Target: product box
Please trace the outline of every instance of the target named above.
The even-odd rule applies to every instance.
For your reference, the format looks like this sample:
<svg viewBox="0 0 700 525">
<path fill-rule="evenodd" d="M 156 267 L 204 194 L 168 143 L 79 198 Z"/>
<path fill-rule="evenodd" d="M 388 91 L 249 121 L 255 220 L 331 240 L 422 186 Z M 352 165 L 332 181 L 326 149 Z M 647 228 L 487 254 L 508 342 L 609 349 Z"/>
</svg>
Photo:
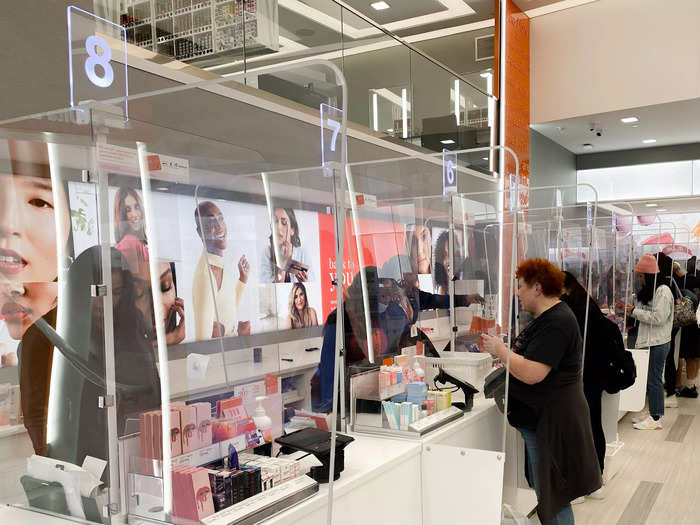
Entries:
<svg viewBox="0 0 700 525">
<path fill-rule="evenodd" d="M 244 406 L 242 397 L 231 398 L 217 401 L 216 414 L 217 419 L 227 419 L 236 420 L 248 418 L 247 412 Z"/>
<path fill-rule="evenodd" d="M 171 429 L 170 433 L 171 443 L 171 455 L 173 458 L 182 454 L 181 425 L 180 419 L 181 415 L 179 411 L 173 409 L 170 413 L 170 423 Z"/>
<path fill-rule="evenodd" d="M 153 444 L 152 442 L 153 452 L 154 450 L 153 458 L 158 460 L 162 460 L 162 415 L 161 411 L 154 411 L 154 412 L 151 418 L 152 436 Z"/>
<path fill-rule="evenodd" d="M 191 406 L 195 408 L 196 412 L 197 432 L 197 436 L 200 448 L 208 446 L 212 443 L 212 433 L 211 414 L 212 408 L 210 402 L 203 402 L 199 403 L 193 403 Z"/>
<path fill-rule="evenodd" d="M 197 522 L 214 513 L 214 507 L 209 477 L 209 473 L 208 469 L 197 467 L 192 467 L 174 472 L 174 477 L 178 476 L 177 491 L 173 496 L 173 501 L 179 498 L 177 513 L 177 517 L 188 519 Z"/>
<path fill-rule="evenodd" d="M 231 420 L 215 420 L 212 424 L 212 442 L 216 443 L 229 440 L 236 437 L 237 423 Z"/>
<path fill-rule="evenodd" d="M 200 448 L 197 431 L 197 409 L 191 405 L 179 409 L 180 413 L 180 418 L 182 442 L 182 453 L 184 454 Z"/>
</svg>

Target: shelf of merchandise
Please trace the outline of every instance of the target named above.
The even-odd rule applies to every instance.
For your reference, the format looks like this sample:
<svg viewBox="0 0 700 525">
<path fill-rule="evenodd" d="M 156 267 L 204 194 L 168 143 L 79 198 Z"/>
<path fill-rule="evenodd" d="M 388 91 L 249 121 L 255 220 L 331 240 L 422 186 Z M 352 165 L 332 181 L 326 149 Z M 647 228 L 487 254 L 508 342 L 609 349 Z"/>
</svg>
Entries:
<svg viewBox="0 0 700 525">
<path fill-rule="evenodd" d="M 144 18 L 142 12 L 138 13 L 142 18 L 124 25 L 130 32 L 131 42 L 138 46 L 156 52 L 169 53 L 157 45 L 180 39 L 191 39 L 195 36 L 209 33 L 211 38 L 207 49 L 189 52 L 185 55 L 179 54 L 175 48 L 171 51 L 173 58 L 183 61 L 193 60 L 220 53 L 236 52 L 243 49 L 243 38 L 239 41 L 233 37 L 221 40 L 218 30 L 236 28 L 236 31 L 242 31 L 245 18 L 245 37 L 247 48 L 260 47 L 276 49 L 278 45 L 276 33 L 268 36 L 260 26 L 265 23 L 267 16 L 261 16 L 260 9 L 265 9 L 265 4 L 256 3 L 254 12 L 246 8 L 245 15 L 235 16 L 235 7 L 231 14 L 235 21 L 217 25 L 217 9 L 222 5 L 230 4 L 235 5 L 236 0 L 207 0 L 193 1 L 190 5 L 175 9 L 172 3 L 166 6 L 167 11 L 158 12 L 156 8 L 156 0 L 150 0 L 137 2 L 133 0 L 124 4 L 122 16 L 128 16 L 128 12 L 136 5 L 146 4 L 150 5 L 150 13 L 158 13 Z M 162 31 L 164 22 L 172 21 L 174 28 L 176 20 L 182 20 L 182 16 L 190 21 L 181 25 L 186 27 L 207 18 L 210 24 L 180 31 L 166 37 L 162 36 L 147 41 L 137 42 L 133 41 L 134 29 L 151 26 L 152 35 L 156 35 L 158 26 Z M 206 11 L 210 11 L 210 15 L 199 16 Z"/>
</svg>

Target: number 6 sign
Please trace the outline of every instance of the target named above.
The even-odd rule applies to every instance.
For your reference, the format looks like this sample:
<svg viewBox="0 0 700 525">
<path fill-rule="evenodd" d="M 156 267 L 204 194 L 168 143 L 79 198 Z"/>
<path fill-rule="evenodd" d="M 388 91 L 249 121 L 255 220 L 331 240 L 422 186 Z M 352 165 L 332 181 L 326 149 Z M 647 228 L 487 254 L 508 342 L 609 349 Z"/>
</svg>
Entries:
<svg viewBox="0 0 700 525">
<path fill-rule="evenodd" d="M 447 149 L 443 149 L 443 197 L 447 198 L 450 193 L 457 193 L 457 154 Z"/>
<path fill-rule="evenodd" d="M 69 62 L 70 108 L 79 109 L 80 104 L 89 101 L 97 101 L 128 96 L 128 72 L 126 40 L 126 30 L 119 25 L 74 6 L 68 6 L 67 11 L 67 19 Z M 112 50 L 123 48 L 123 56 L 116 58 Z M 125 118 L 129 118 L 126 99 L 124 105 Z"/>
</svg>

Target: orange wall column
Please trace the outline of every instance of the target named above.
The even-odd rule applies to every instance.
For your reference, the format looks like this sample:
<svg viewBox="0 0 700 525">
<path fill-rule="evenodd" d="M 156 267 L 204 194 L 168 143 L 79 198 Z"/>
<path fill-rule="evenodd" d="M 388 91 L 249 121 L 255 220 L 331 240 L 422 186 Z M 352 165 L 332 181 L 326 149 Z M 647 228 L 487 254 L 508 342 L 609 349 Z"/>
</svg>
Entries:
<svg viewBox="0 0 700 525">
<path fill-rule="evenodd" d="M 529 174 L 530 158 L 529 135 L 530 109 L 530 19 L 510 0 L 496 0 L 496 48 L 499 52 L 495 59 L 495 82 L 496 94 L 499 98 L 499 109 L 501 117 L 499 126 L 500 136 L 500 143 L 512 149 L 518 157 L 519 165 L 519 180 L 521 191 L 519 196 L 521 208 L 527 208 L 529 203 Z M 508 319 L 510 310 L 511 268 L 512 253 L 513 216 L 504 217 L 502 264 L 503 283 L 501 311 L 504 320 Z M 509 153 L 504 153 L 504 210 L 510 210 L 510 195 L 508 191 L 512 178 L 515 173 L 515 161 Z M 505 47 L 501 42 L 501 6 L 505 7 Z M 524 259 L 524 241 L 519 252 L 517 261 Z M 505 74 L 505 83 L 501 86 L 501 74 Z M 526 215 L 520 214 L 518 220 L 526 220 Z M 501 59 L 501 52 L 505 55 L 504 65 Z"/>
</svg>

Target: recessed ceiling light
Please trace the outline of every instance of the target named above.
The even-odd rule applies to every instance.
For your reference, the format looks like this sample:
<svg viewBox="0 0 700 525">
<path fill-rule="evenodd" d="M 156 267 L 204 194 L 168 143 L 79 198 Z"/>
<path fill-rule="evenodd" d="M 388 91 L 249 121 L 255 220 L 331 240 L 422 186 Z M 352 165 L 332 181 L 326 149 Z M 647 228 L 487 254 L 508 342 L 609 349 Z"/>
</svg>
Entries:
<svg viewBox="0 0 700 525">
<path fill-rule="evenodd" d="M 488 161 L 490 159 L 487 157 L 483 157 L 482 160 Z"/>
<path fill-rule="evenodd" d="M 384 1 L 377 1 L 379 2 L 374 2 L 370 4 L 371 7 L 376 10 L 382 10 L 389 9 L 390 5 Z"/>
<path fill-rule="evenodd" d="M 441 140 L 440 143 L 446 145 L 455 144 L 455 141 L 451 139 L 447 139 L 445 140 Z"/>
<path fill-rule="evenodd" d="M 593 149 L 593 145 L 589 143 L 585 143 L 587 144 L 583 144 L 582 146 L 584 150 L 591 150 Z"/>
<path fill-rule="evenodd" d="M 668 210 L 665 208 L 659 208 L 655 211 L 660 212 L 665 212 Z"/>
<path fill-rule="evenodd" d="M 656 207 L 659 205 L 655 203 L 648 203 L 644 205 L 647 207 Z"/>
<path fill-rule="evenodd" d="M 655 139 L 644 139 L 642 142 L 645 144 L 650 144 L 655 143 L 658 141 Z"/>
<path fill-rule="evenodd" d="M 621 121 L 622 122 L 626 124 L 635 123 L 639 121 L 640 120 L 636 117 L 625 117 L 620 119 Z"/>
<path fill-rule="evenodd" d="M 159 191 L 169 191 L 169 187 L 165 186 L 161 186 L 156 188 Z"/>
</svg>

